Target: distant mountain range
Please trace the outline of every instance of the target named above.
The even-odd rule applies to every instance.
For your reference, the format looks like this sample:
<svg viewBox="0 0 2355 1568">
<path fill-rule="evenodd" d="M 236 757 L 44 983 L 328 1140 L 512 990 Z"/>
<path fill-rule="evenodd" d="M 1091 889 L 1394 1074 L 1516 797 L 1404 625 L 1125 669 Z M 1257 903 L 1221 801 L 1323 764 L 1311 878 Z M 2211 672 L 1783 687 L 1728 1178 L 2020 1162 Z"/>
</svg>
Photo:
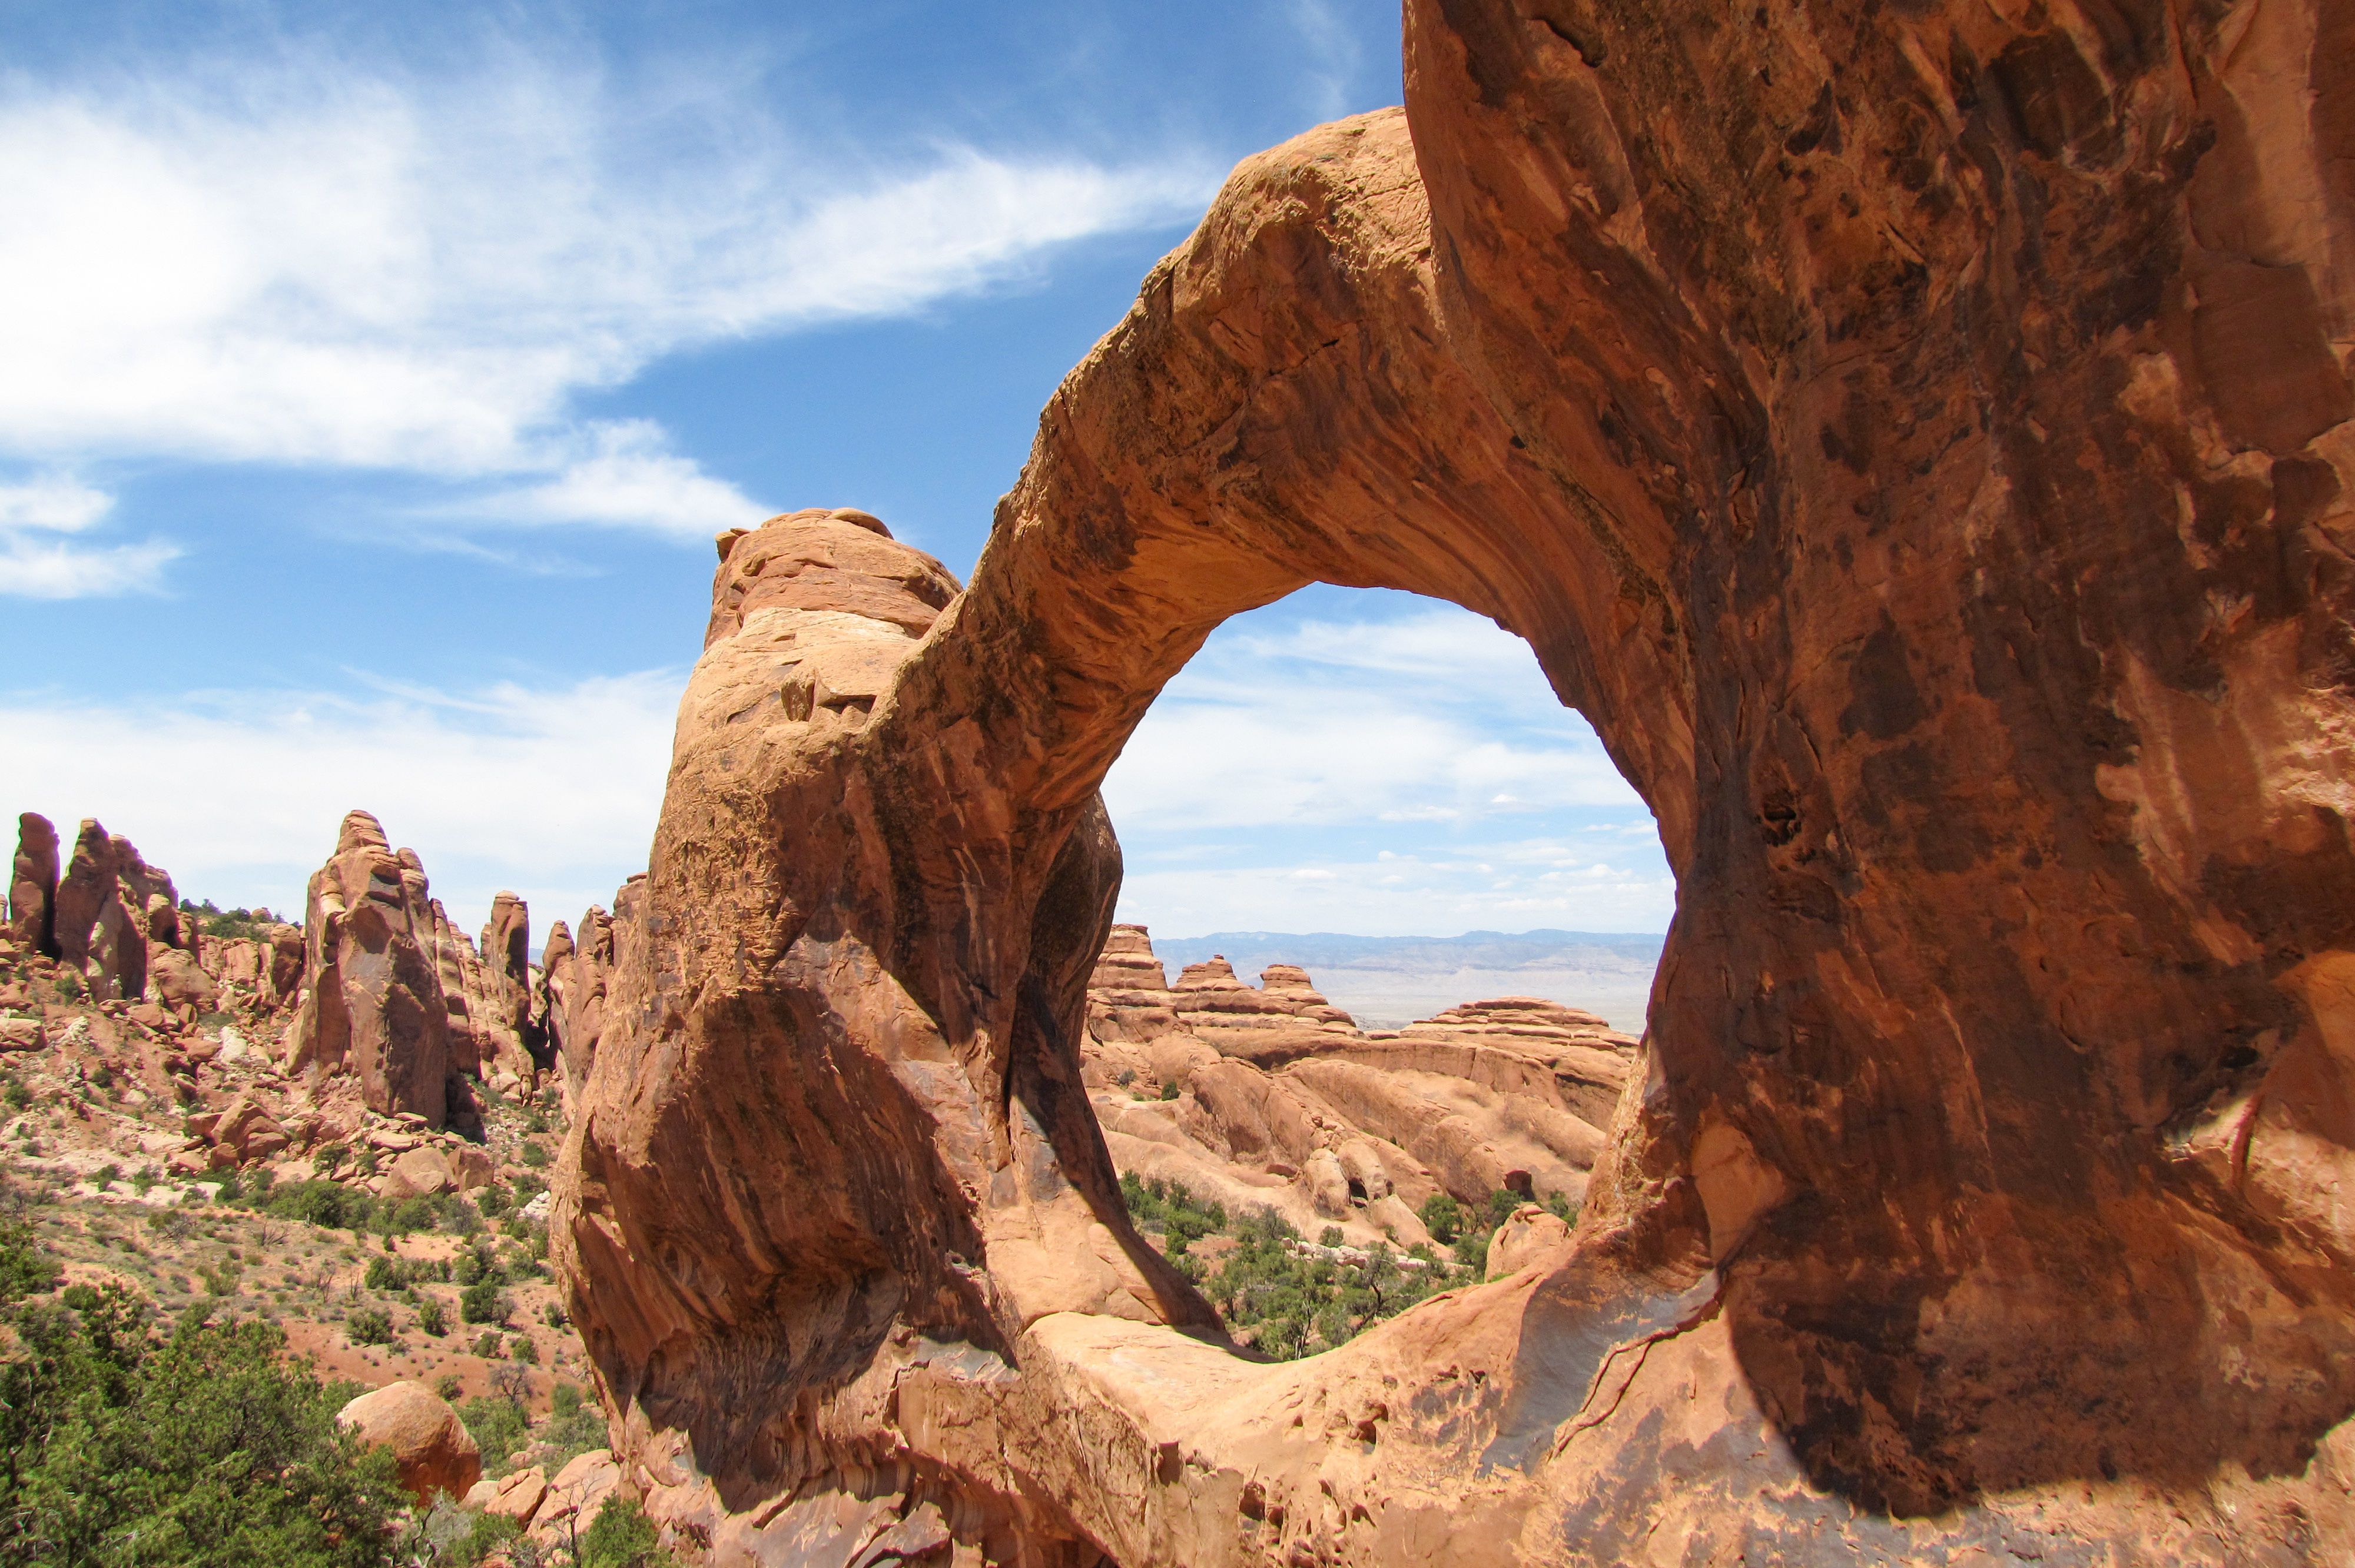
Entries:
<svg viewBox="0 0 2355 1568">
<path fill-rule="evenodd" d="M 1510 994 L 1535 995 L 1595 1012 L 1624 1031 L 1639 1032 L 1664 938 L 1659 934 L 1603 933 L 1546 929 L 1518 933 L 1475 931 L 1456 937 L 1369 937 L 1340 933 L 1220 932 L 1195 938 L 1153 938 L 1155 952 L 1167 964 L 1173 981 L 1183 966 L 1222 954 L 1247 982 L 1273 962 L 1300 965 L 1328 997 L 1368 1028 L 1392 1028 L 1464 1002 Z"/>
</svg>

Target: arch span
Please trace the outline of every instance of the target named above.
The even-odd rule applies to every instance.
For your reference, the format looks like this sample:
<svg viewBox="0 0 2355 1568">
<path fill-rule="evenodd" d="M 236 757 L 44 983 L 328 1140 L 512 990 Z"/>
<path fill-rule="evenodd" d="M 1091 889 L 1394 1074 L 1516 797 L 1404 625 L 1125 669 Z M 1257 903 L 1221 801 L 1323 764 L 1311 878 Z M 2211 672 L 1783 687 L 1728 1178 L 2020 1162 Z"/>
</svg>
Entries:
<svg viewBox="0 0 2355 1568">
<path fill-rule="evenodd" d="M 2355 200 L 2332 183 L 2353 92 L 2330 7 L 2290 3 L 2243 33 L 2184 7 L 1824 7 L 1751 16 L 1607 1 L 1410 0 L 1407 111 L 1329 126 L 1242 164 L 1199 229 L 1055 397 L 968 590 L 859 513 L 802 513 L 723 542 L 711 636 L 688 693 L 643 908 L 621 937 L 610 1023 L 563 1165 L 554 1240 L 631 1463 L 666 1515 L 751 1553 L 828 1519 L 890 1519 L 1018 1562 L 1351 1561 L 1584 1560 L 1660 1541 L 1908 1555 L 2037 1539 L 2180 1556 L 2344 1543 L 2355 1360 L 2349 1217 L 2355 876 L 2345 817 L 2351 398 L 2343 367 Z M 1075 1068 L 1082 987 L 1110 916 L 1119 856 L 1094 789 L 1154 694 L 1221 620 L 1316 579 L 1450 599 L 1521 634 L 1657 813 L 1680 899 L 1637 1085 L 1561 1266 L 1433 1302 L 1312 1362 L 1257 1367 L 1221 1349 L 1207 1309 L 1127 1226 Z"/>
</svg>

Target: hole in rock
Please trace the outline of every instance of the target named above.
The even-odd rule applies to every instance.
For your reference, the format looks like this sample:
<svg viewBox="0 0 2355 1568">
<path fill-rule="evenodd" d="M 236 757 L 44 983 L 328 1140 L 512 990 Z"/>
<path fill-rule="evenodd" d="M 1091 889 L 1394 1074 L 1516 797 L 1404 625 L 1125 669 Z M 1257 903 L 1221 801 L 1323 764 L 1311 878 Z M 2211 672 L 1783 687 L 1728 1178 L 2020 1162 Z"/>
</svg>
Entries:
<svg viewBox="0 0 2355 1568">
<path fill-rule="evenodd" d="M 1438 1289 L 1469 1282 L 1576 1210 L 1632 1060 L 1676 887 L 1651 815 L 1581 715 L 1562 705 L 1523 640 L 1458 607 L 1406 594 L 1315 587 L 1224 623 L 1157 697 L 1103 787 L 1126 863 L 1116 927 L 1091 987 L 1086 1076 L 1132 1214 L 1147 1238 L 1210 1298 L 1239 1340 L 1278 1358 L 1329 1349 Z M 1581 1045 L 1591 1080 L 1567 1084 L 1513 1065 Z M 1505 1223 L 1529 1203 L 1553 1217 Z"/>
</svg>

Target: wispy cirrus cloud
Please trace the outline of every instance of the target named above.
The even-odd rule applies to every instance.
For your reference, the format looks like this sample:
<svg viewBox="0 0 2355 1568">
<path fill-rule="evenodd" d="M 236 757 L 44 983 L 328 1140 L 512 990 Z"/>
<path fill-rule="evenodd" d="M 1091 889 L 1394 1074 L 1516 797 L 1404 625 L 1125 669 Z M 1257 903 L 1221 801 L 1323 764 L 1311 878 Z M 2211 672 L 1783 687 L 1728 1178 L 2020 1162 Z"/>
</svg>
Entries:
<svg viewBox="0 0 2355 1568">
<path fill-rule="evenodd" d="M 948 143 L 881 159 L 795 134 L 754 88 L 678 104 L 633 97 L 591 62 L 552 65 L 538 54 L 495 48 L 456 78 L 405 77 L 325 56 L 248 62 L 230 71 L 132 67 L 100 83 L 0 78 L 0 458 L 66 469 L 101 458 L 163 458 L 389 470 L 449 482 L 449 516 L 495 523 L 560 520 L 681 533 L 760 508 L 643 421 L 599 426 L 577 404 L 677 351 L 851 318 L 899 315 L 1025 275 L 1059 244 L 1188 216 L 1214 186 L 1217 171 L 1178 154 L 1120 165 Z M 97 553 L 16 541 L 19 580 L 69 585 L 103 561 L 124 582 L 155 572 L 170 556 L 155 546 Z"/>
<path fill-rule="evenodd" d="M 101 524 L 113 507 L 113 497 L 69 476 L 52 474 L 14 484 L 0 484 L 0 595 L 58 599 L 100 597 L 154 590 L 165 566 L 181 553 L 176 546 L 156 539 L 136 544 L 94 545 L 75 537 Z"/>
</svg>

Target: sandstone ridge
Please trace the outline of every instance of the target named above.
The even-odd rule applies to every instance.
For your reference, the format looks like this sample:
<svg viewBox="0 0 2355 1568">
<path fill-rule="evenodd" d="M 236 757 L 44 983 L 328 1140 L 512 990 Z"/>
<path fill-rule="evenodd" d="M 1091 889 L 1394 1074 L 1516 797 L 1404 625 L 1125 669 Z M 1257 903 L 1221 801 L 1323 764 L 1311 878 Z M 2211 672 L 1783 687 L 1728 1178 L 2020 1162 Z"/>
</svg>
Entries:
<svg viewBox="0 0 2355 1568">
<path fill-rule="evenodd" d="M 1119 1171 L 1175 1181 L 1232 1209 L 1272 1208 L 1307 1235 L 1337 1222 L 1349 1244 L 1429 1242 L 1420 1209 L 1438 1192 L 1477 1206 L 1501 1190 L 1578 1202 L 1636 1057 L 1637 1042 L 1589 1013 L 1538 999 L 1512 998 L 1473 1003 L 1399 1032 L 1363 1033 L 1322 998 L 1298 966 L 1271 965 L 1258 988 L 1242 984 L 1221 961 L 1189 967 L 1171 989 L 1143 927 L 1114 925 L 1090 981 L 1082 1073 Z"/>
<path fill-rule="evenodd" d="M 727 539 L 638 918 L 619 937 L 602 1034 L 559 1177 L 553 1245 L 613 1409 L 615 1454 L 659 1516 L 720 1562 L 807 1562 L 826 1520 L 872 1538 L 913 1520 L 927 1552 L 1042 1564 L 1945 1560 L 2341 1561 L 2354 1550 L 2355 1144 L 2355 855 L 2345 814 L 2354 564 L 2355 37 L 2346 7 L 1821 5 L 1804 11 L 1408 0 L 1405 111 L 1339 122 L 1245 162 L 1126 317 L 1059 389 L 967 590 L 857 513 L 805 512 Z M 1088 980 L 1107 936 L 1120 863 L 1095 788 L 1155 694 L 1223 619 L 1316 580 L 1442 596 L 1518 632 L 1654 810 L 1680 895 L 1645 1036 L 1593 1162 L 1579 1226 L 1549 1261 L 1432 1300 L 1320 1357 L 1272 1366 L 1238 1356 L 1129 1228 L 1082 1078 Z M 1233 1039 L 1335 1033 L 1307 1002 L 1276 1019 L 1205 971 L 1196 1014 Z M 1500 1054 L 1512 1010 L 1491 1008 L 1405 1048 Z"/>
</svg>

